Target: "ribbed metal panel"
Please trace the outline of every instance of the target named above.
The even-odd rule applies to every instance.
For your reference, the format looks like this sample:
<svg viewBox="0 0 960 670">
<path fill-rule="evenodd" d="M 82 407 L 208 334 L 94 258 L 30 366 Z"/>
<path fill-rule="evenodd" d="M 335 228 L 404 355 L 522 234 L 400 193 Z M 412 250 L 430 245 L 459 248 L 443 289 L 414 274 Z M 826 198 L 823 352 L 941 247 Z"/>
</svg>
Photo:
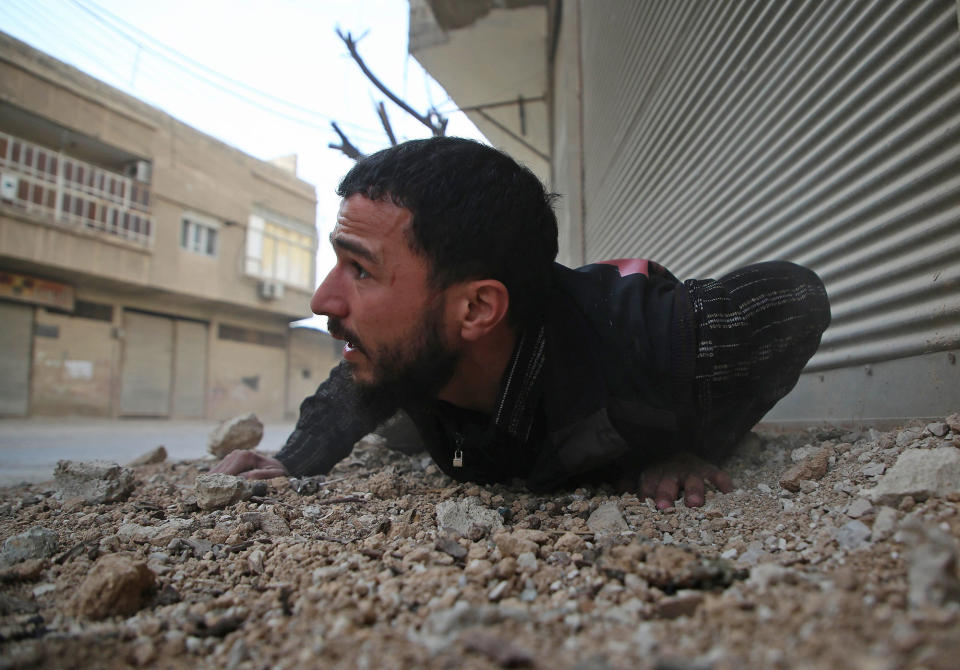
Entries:
<svg viewBox="0 0 960 670">
<path fill-rule="evenodd" d="M 680 276 L 714 276 L 746 263 L 775 258 L 794 260 L 817 270 L 828 285 L 835 319 L 808 370 L 835 368 L 960 347 L 960 41 L 956 0 L 905 1 L 827 0 L 820 2 L 733 2 L 601 0 L 582 3 L 585 260 L 636 255 L 657 259 Z"/>
</svg>

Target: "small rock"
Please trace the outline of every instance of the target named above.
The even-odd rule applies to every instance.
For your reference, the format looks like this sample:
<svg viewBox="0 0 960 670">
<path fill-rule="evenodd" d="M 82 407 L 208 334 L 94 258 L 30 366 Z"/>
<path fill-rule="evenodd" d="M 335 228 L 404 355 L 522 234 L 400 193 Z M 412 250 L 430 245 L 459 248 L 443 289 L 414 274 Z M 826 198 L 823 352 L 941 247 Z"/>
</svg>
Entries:
<svg viewBox="0 0 960 670">
<path fill-rule="evenodd" d="M 704 594 L 698 591 L 686 591 L 679 592 L 676 596 L 665 598 L 657 603 L 656 608 L 656 615 L 661 618 L 674 619 L 683 616 L 692 616 L 704 600 Z"/>
<path fill-rule="evenodd" d="M 593 512 L 590 515 L 586 522 L 589 529 L 596 534 L 611 533 L 620 533 L 630 529 L 620 510 L 616 503 L 612 502 L 608 502 L 601 505 Z"/>
<path fill-rule="evenodd" d="M 835 535 L 836 542 L 840 548 L 850 550 L 857 549 L 870 539 L 871 532 L 870 528 L 860 521 L 855 520 L 849 522 L 836 530 Z"/>
<path fill-rule="evenodd" d="M 896 505 L 906 496 L 910 496 L 915 500 L 924 500 L 930 497 L 943 497 L 960 492 L 960 450 L 952 447 L 941 447 L 927 450 L 909 450 L 902 453 L 898 458 L 895 464 L 883 477 L 875 488 L 863 492 L 873 502 L 888 505 Z"/>
<path fill-rule="evenodd" d="M 165 447 L 161 445 L 143 454 L 132 461 L 127 465 L 130 467 L 144 466 L 145 465 L 160 463 L 166 460 L 168 455 Z"/>
<path fill-rule="evenodd" d="M 952 537 L 935 527 L 922 525 L 915 521 L 905 524 L 898 535 L 903 537 L 912 547 L 908 555 L 908 601 L 912 607 L 933 606 L 943 606 L 950 602 L 960 602 L 960 579 L 957 572 L 958 552 L 956 541 Z"/>
<path fill-rule="evenodd" d="M 880 540 L 885 539 L 890 536 L 894 529 L 897 521 L 897 511 L 890 507 L 884 506 L 877 512 L 872 529 L 872 536 L 874 540 Z"/>
<path fill-rule="evenodd" d="M 876 477 L 882 475 L 886 470 L 886 465 L 883 463 L 870 463 L 863 466 L 860 470 L 863 475 L 870 477 Z"/>
<path fill-rule="evenodd" d="M 795 584 L 799 581 L 797 573 L 789 568 L 773 563 L 765 563 L 756 566 L 750 570 L 750 575 L 746 582 L 747 584 L 756 588 L 759 592 L 763 593 L 771 586 L 781 584 Z"/>
<path fill-rule="evenodd" d="M 537 560 L 536 555 L 532 552 L 523 552 L 516 557 L 518 569 L 522 572 L 535 572 L 537 568 Z"/>
<path fill-rule="evenodd" d="M 290 535 L 291 531 L 286 520 L 277 514 L 270 512 L 264 512 L 260 517 L 258 526 L 260 530 L 272 537 Z"/>
<path fill-rule="evenodd" d="M 945 418 L 945 422 L 954 433 L 960 434 L 960 413 L 955 413 L 950 415 Z"/>
<path fill-rule="evenodd" d="M 117 530 L 117 536 L 120 540 L 138 543 L 149 543 L 156 546 L 167 546 L 172 540 L 188 534 L 194 530 L 196 524 L 191 520 L 187 519 L 173 518 L 158 526 L 143 526 L 133 523 L 122 524 Z"/>
<path fill-rule="evenodd" d="M 445 536 L 438 539 L 435 546 L 439 550 L 449 555 L 458 560 L 465 558 L 468 554 L 468 550 L 453 538 L 448 536 Z"/>
<path fill-rule="evenodd" d="M 471 497 L 458 501 L 449 500 L 436 504 L 437 523 L 440 528 L 452 530 L 464 537 L 470 537 L 472 527 L 485 528 L 487 532 L 498 530 L 503 528 L 502 518 L 497 511 L 486 506 L 476 497 Z"/>
<path fill-rule="evenodd" d="M 59 494 L 63 500 L 78 499 L 87 505 L 111 503 L 126 499 L 133 490 L 134 476 L 132 471 L 115 463 L 99 460 L 83 462 L 60 460 L 54 471 L 55 482 Z"/>
<path fill-rule="evenodd" d="M 508 668 L 533 666 L 534 662 L 534 655 L 529 651 L 520 647 L 510 639 L 479 629 L 473 629 L 463 632 L 459 639 L 467 650 L 477 652 L 487 657 L 502 667 Z"/>
<path fill-rule="evenodd" d="M 247 563 L 252 571 L 257 574 L 262 574 L 264 569 L 264 563 L 265 555 L 263 551 L 259 549 L 255 549 L 247 556 Z"/>
<path fill-rule="evenodd" d="M 156 587 L 155 575 L 145 563 L 122 554 L 111 554 L 102 557 L 93 565 L 89 573 L 78 589 L 74 606 L 76 615 L 93 619 L 101 619 L 115 615 L 123 616 L 133 614 L 144 606 L 150 594 Z"/>
<path fill-rule="evenodd" d="M 234 450 L 243 449 L 252 449 L 258 445 L 263 435 L 263 425 L 254 413 L 237 416 L 223 422 L 210 434 L 208 442 L 208 452 L 219 458 L 223 457 Z"/>
<path fill-rule="evenodd" d="M 779 484 L 789 491 L 796 492 L 801 489 L 801 482 L 805 480 L 815 481 L 821 479 L 827 472 L 830 458 L 834 453 L 833 447 L 829 445 L 820 448 L 814 453 L 788 469 L 781 477 Z"/>
<path fill-rule="evenodd" d="M 489 600 L 494 601 L 498 601 L 505 595 L 510 584 L 509 580 L 504 580 L 499 582 L 489 591 L 488 596 Z"/>
<path fill-rule="evenodd" d="M 922 437 L 922 432 L 916 429 L 908 428 L 898 433 L 896 439 L 896 445 L 904 448 Z"/>
<path fill-rule="evenodd" d="M 586 549 L 586 544 L 582 537 L 570 532 L 565 532 L 554 544 L 554 550 L 558 552 L 576 553 Z"/>
<path fill-rule="evenodd" d="M 196 490 L 197 505 L 204 510 L 218 509 L 249 498 L 253 493 L 253 486 L 249 481 L 241 477 L 219 473 L 198 475 L 195 482 Z"/>
<path fill-rule="evenodd" d="M 948 425 L 944 422 L 933 422 L 926 425 L 926 430 L 936 437 L 942 437 L 946 436 L 950 429 Z"/>
<path fill-rule="evenodd" d="M 516 557 L 522 553 L 530 552 L 535 554 L 538 550 L 538 545 L 533 541 L 525 538 L 520 534 L 516 532 L 512 533 L 504 531 L 494 533 L 493 540 L 504 556 Z"/>
<path fill-rule="evenodd" d="M 4 541 L 2 552 L 0 552 L 0 565 L 10 565 L 26 560 L 46 558 L 52 556 L 59 551 L 59 543 L 57 534 L 53 531 L 42 527 L 34 527 L 22 533 L 9 537 Z"/>
<path fill-rule="evenodd" d="M 858 498 L 851 502 L 847 508 L 846 515 L 853 519 L 857 519 L 873 511 L 873 505 L 867 500 L 863 498 Z"/>
</svg>

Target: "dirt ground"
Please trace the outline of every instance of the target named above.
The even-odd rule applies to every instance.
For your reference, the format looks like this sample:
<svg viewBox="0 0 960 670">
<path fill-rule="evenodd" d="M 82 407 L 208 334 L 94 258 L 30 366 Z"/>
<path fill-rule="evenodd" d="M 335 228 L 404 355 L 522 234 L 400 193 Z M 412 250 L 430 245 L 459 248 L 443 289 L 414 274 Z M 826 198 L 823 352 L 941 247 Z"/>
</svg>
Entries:
<svg viewBox="0 0 960 670">
<path fill-rule="evenodd" d="M 206 464 L 170 461 L 133 468 L 136 482 L 132 495 L 118 503 L 89 505 L 62 495 L 53 483 L 0 489 L 0 540 L 37 528 L 49 529 L 56 546 L 0 567 L 0 668 L 468 668 L 525 667 L 548 669 L 848 668 L 870 670 L 955 668 L 960 654 L 960 582 L 957 575 L 960 481 L 950 493 L 872 499 L 867 493 L 907 451 L 960 448 L 960 432 L 938 422 L 886 432 L 819 429 L 784 435 L 749 435 L 727 468 L 739 488 L 727 495 L 709 492 L 705 507 L 658 511 L 636 495 L 595 488 L 535 496 L 521 488 L 456 484 L 421 455 L 406 456 L 368 438 L 326 478 L 272 480 L 246 500 L 213 511 L 198 508 L 194 480 Z M 133 589 L 132 614 L 111 614 L 119 598 L 97 604 L 97 578 L 111 571 L 110 556 L 137 565 L 146 587 Z M 468 520 L 459 533 L 437 523 L 452 508 Z M 154 445 L 131 445 L 131 455 Z"/>
</svg>

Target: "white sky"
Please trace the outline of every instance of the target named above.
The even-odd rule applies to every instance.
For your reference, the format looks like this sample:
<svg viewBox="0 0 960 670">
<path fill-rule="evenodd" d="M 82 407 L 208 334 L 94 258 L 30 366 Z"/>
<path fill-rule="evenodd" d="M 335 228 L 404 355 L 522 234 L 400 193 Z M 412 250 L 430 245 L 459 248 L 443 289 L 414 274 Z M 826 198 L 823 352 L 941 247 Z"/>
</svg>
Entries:
<svg viewBox="0 0 960 670">
<path fill-rule="evenodd" d="M 371 152 L 389 144 L 374 111 L 374 103 L 386 98 L 365 78 L 334 31 L 337 26 L 358 36 L 367 33 L 358 48 L 368 66 L 385 84 L 422 113 L 433 103 L 446 113 L 456 106 L 407 52 L 408 2 L 399 0 L 0 0 L 0 30 L 159 108 L 190 125 L 256 157 L 268 159 L 292 153 L 299 155 L 298 177 L 315 185 L 318 199 L 317 222 L 320 240 L 316 271 L 321 279 L 334 263 L 326 238 L 334 222 L 339 200 L 333 190 L 353 162 L 326 145 L 339 140 L 329 124 L 333 119 L 362 151 Z M 387 110 L 399 140 L 429 136 L 429 131 L 387 100 Z M 463 113 L 451 114 L 447 134 L 484 139 Z"/>
</svg>

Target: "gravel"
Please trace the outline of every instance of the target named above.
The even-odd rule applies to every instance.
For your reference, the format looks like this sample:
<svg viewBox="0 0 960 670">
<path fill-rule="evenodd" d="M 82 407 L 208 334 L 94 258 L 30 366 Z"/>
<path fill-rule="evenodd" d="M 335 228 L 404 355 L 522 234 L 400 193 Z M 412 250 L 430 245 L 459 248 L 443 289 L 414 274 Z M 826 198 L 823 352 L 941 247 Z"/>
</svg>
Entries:
<svg viewBox="0 0 960 670">
<path fill-rule="evenodd" d="M 274 479 L 255 489 L 215 480 L 224 497 L 198 505 L 206 480 L 203 463 L 168 461 L 132 467 L 133 488 L 112 502 L 91 502 L 52 483 L 0 489 L 0 540 L 11 540 L 8 558 L 0 563 L 0 668 L 438 668 L 820 668 L 953 668 L 960 651 L 959 492 L 948 475 L 960 451 L 960 418 L 953 416 L 888 432 L 820 428 L 796 433 L 751 435 L 727 466 L 738 488 L 728 495 L 709 491 L 704 508 L 677 507 L 660 513 L 635 493 L 597 486 L 537 496 L 520 487 L 455 484 L 422 457 L 389 450 L 379 440 L 366 440 L 328 476 L 301 480 Z M 126 479 L 122 472 L 99 464 L 85 472 Z"/>
</svg>

